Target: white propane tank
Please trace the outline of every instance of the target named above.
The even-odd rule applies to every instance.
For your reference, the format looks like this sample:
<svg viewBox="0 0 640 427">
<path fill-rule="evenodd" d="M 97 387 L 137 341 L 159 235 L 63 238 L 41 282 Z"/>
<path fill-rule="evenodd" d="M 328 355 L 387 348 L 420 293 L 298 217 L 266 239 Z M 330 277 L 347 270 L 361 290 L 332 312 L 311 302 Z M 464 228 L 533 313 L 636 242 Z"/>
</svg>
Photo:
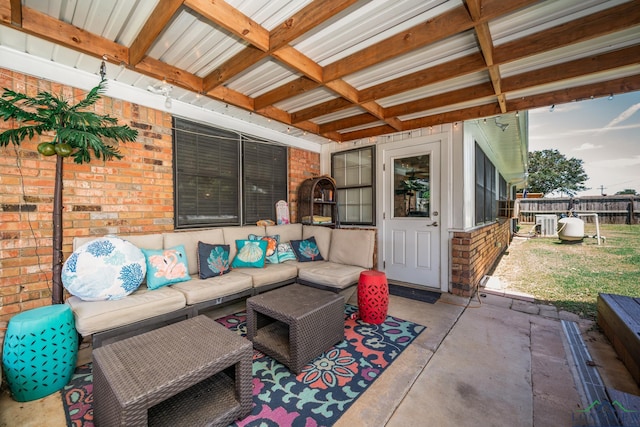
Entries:
<svg viewBox="0 0 640 427">
<path fill-rule="evenodd" d="M 569 241 L 578 241 L 583 240 L 584 236 L 584 221 L 579 218 L 573 217 L 566 217 L 558 220 L 558 236 L 560 240 Z"/>
</svg>

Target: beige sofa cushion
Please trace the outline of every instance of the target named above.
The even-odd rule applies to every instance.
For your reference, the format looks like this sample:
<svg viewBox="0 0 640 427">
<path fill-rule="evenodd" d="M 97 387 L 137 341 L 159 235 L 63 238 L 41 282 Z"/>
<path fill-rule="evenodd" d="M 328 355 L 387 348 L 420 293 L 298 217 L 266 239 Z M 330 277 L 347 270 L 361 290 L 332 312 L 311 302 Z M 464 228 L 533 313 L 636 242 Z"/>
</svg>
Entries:
<svg viewBox="0 0 640 427">
<path fill-rule="evenodd" d="M 164 240 L 164 248 L 169 248 L 180 245 L 184 245 L 187 257 L 188 271 L 190 275 L 198 274 L 198 258 L 197 247 L 198 241 L 211 244 L 224 244 L 224 237 L 222 229 L 208 229 L 192 231 L 180 231 L 163 234 Z"/>
<path fill-rule="evenodd" d="M 329 255 L 332 236 L 332 229 L 328 227 L 320 226 L 305 225 L 303 228 L 303 240 L 313 236 L 315 240 L 321 255 L 325 260 L 329 260 Z"/>
<path fill-rule="evenodd" d="M 163 238 L 162 234 L 158 233 L 157 234 L 135 235 L 115 235 L 115 236 L 128 241 L 135 245 L 137 247 L 143 249 L 163 249 Z M 100 236 L 93 236 L 89 237 L 75 237 L 73 240 L 73 250 L 75 250 L 82 245 L 99 237 Z"/>
<path fill-rule="evenodd" d="M 331 238 L 331 245 L 328 260 L 335 263 L 358 266 L 369 269 L 373 268 L 373 257 L 375 248 L 376 234 L 376 230 L 356 229 L 340 229 L 334 231 Z"/>
<path fill-rule="evenodd" d="M 367 270 L 361 267 L 348 265 L 338 264 L 330 262 L 308 262 L 309 266 L 306 266 L 298 271 L 299 278 L 306 281 L 339 289 L 344 289 L 357 283 L 361 272 Z"/>
<path fill-rule="evenodd" d="M 228 244 L 230 247 L 230 261 L 234 261 L 233 260 L 237 252 L 235 240 L 247 240 L 250 233 L 251 234 L 261 236 L 265 236 L 265 227 L 261 226 L 242 226 L 240 227 L 224 227 L 222 228 L 224 235 L 225 244 Z"/>
<path fill-rule="evenodd" d="M 254 288 L 294 279 L 298 273 L 296 266 L 289 263 L 283 263 L 279 264 L 265 264 L 265 268 L 237 268 L 232 271 L 250 276 L 251 277 Z"/>
<path fill-rule="evenodd" d="M 288 224 L 272 226 L 266 226 L 266 235 L 280 235 L 280 242 L 283 243 L 288 242 L 292 240 L 302 240 L 302 224 L 298 223 Z"/>
<path fill-rule="evenodd" d="M 74 314 L 76 330 L 83 336 L 88 336 L 100 332 L 175 311 L 185 307 L 186 301 L 182 293 L 169 287 L 164 287 L 154 290 L 150 290 L 144 285 L 126 297 L 119 300 L 107 301 L 84 301 L 74 295 L 65 301 L 70 306 Z"/>
<path fill-rule="evenodd" d="M 232 271 L 226 274 L 206 279 L 199 279 L 198 275 L 192 276 L 191 280 L 174 284 L 170 286 L 183 294 L 186 300 L 186 304 L 191 305 L 206 301 L 209 301 L 236 294 L 243 291 L 252 289 L 252 282 L 251 277 L 234 271 Z"/>
</svg>

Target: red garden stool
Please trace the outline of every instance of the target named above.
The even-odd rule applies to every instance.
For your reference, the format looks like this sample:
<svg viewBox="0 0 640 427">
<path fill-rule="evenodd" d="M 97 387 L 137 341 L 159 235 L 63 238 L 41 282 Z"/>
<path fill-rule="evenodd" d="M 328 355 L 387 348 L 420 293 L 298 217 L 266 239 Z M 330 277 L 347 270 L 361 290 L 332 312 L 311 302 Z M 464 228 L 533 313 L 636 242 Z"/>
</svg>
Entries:
<svg viewBox="0 0 640 427">
<path fill-rule="evenodd" d="M 380 324 L 386 319 L 389 300 L 389 295 L 387 279 L 384 272 L 369 270 L 360 273 L 358 288 L 358 304 L 359 316 L 365 323 Z"/>
</svg>

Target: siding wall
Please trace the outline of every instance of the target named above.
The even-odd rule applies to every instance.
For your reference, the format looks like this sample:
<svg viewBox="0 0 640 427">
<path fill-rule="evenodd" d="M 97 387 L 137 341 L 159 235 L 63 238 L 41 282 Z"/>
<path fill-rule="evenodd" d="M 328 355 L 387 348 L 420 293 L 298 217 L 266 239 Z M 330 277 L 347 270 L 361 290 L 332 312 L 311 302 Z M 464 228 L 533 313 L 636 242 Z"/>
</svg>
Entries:
<svg viewBox="0 0 640 427">
<path fill-rule="evenodd" d="M 65 259 L 70 255 L 73 236 L 156 233 L 174 230 L 174 217 L 171 115 L 134 104 L 104 97 L 95 106 L 96 111 L 119 118 L 120 122 L 139 130 L 138 141 L 119 145 L 124 159 L 105 162 L 93 159 L 90 164 L 76 165 L 70 158 L 64 161 L 63 217 L 63 250 Z M 52 207 L 56 156 L 44 157 L 37 152 L 37 144 L 51 138 L 37 137 L 15 148 L 11 145 L 0 149 L 0 343 L 8 320 L 19 312 L 37 307 L 51 304 L 52 220 Z M 27 93 L 32 96 L 42 90 L 63 94 L 65 98 L 79 100 L 85 93 L 70 87 L 36 79 L 1 68 L 0 87 Z M 289 147 L 289 200 L 295 220 L 295 196 L 300 182 L 310 176 L 319 174 L 320 154 Z M 13 124 L 0 120 L 0 132 Z"/>
<path fill-rule="evenodd" d="M 452 240 L 451 287 L 451 292 L 456 295 L 469 296 L 477 289 L 483 276 L 490 272 L 508 246 L 510 237 L 509 228 L 509 221 L 498 222 L 466 232 L 454 232 Z"/>
</svg>

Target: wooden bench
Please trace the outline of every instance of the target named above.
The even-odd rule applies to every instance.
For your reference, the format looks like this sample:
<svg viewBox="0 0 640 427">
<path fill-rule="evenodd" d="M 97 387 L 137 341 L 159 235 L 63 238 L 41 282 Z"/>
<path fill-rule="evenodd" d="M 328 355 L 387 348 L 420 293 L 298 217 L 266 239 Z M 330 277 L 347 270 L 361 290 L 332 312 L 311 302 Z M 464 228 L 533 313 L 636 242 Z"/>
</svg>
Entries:
<svg viewBox="0 0 640 427">
<path fill-rule="evenodd" d="M 600 293 L 598 297 L 597 308 L 597 320 L 598 324 L 612 344 L 618 355 L 625 365 L 636 382 L 640 385 L 640 298 L 611 294 Z"/>
</svg>

